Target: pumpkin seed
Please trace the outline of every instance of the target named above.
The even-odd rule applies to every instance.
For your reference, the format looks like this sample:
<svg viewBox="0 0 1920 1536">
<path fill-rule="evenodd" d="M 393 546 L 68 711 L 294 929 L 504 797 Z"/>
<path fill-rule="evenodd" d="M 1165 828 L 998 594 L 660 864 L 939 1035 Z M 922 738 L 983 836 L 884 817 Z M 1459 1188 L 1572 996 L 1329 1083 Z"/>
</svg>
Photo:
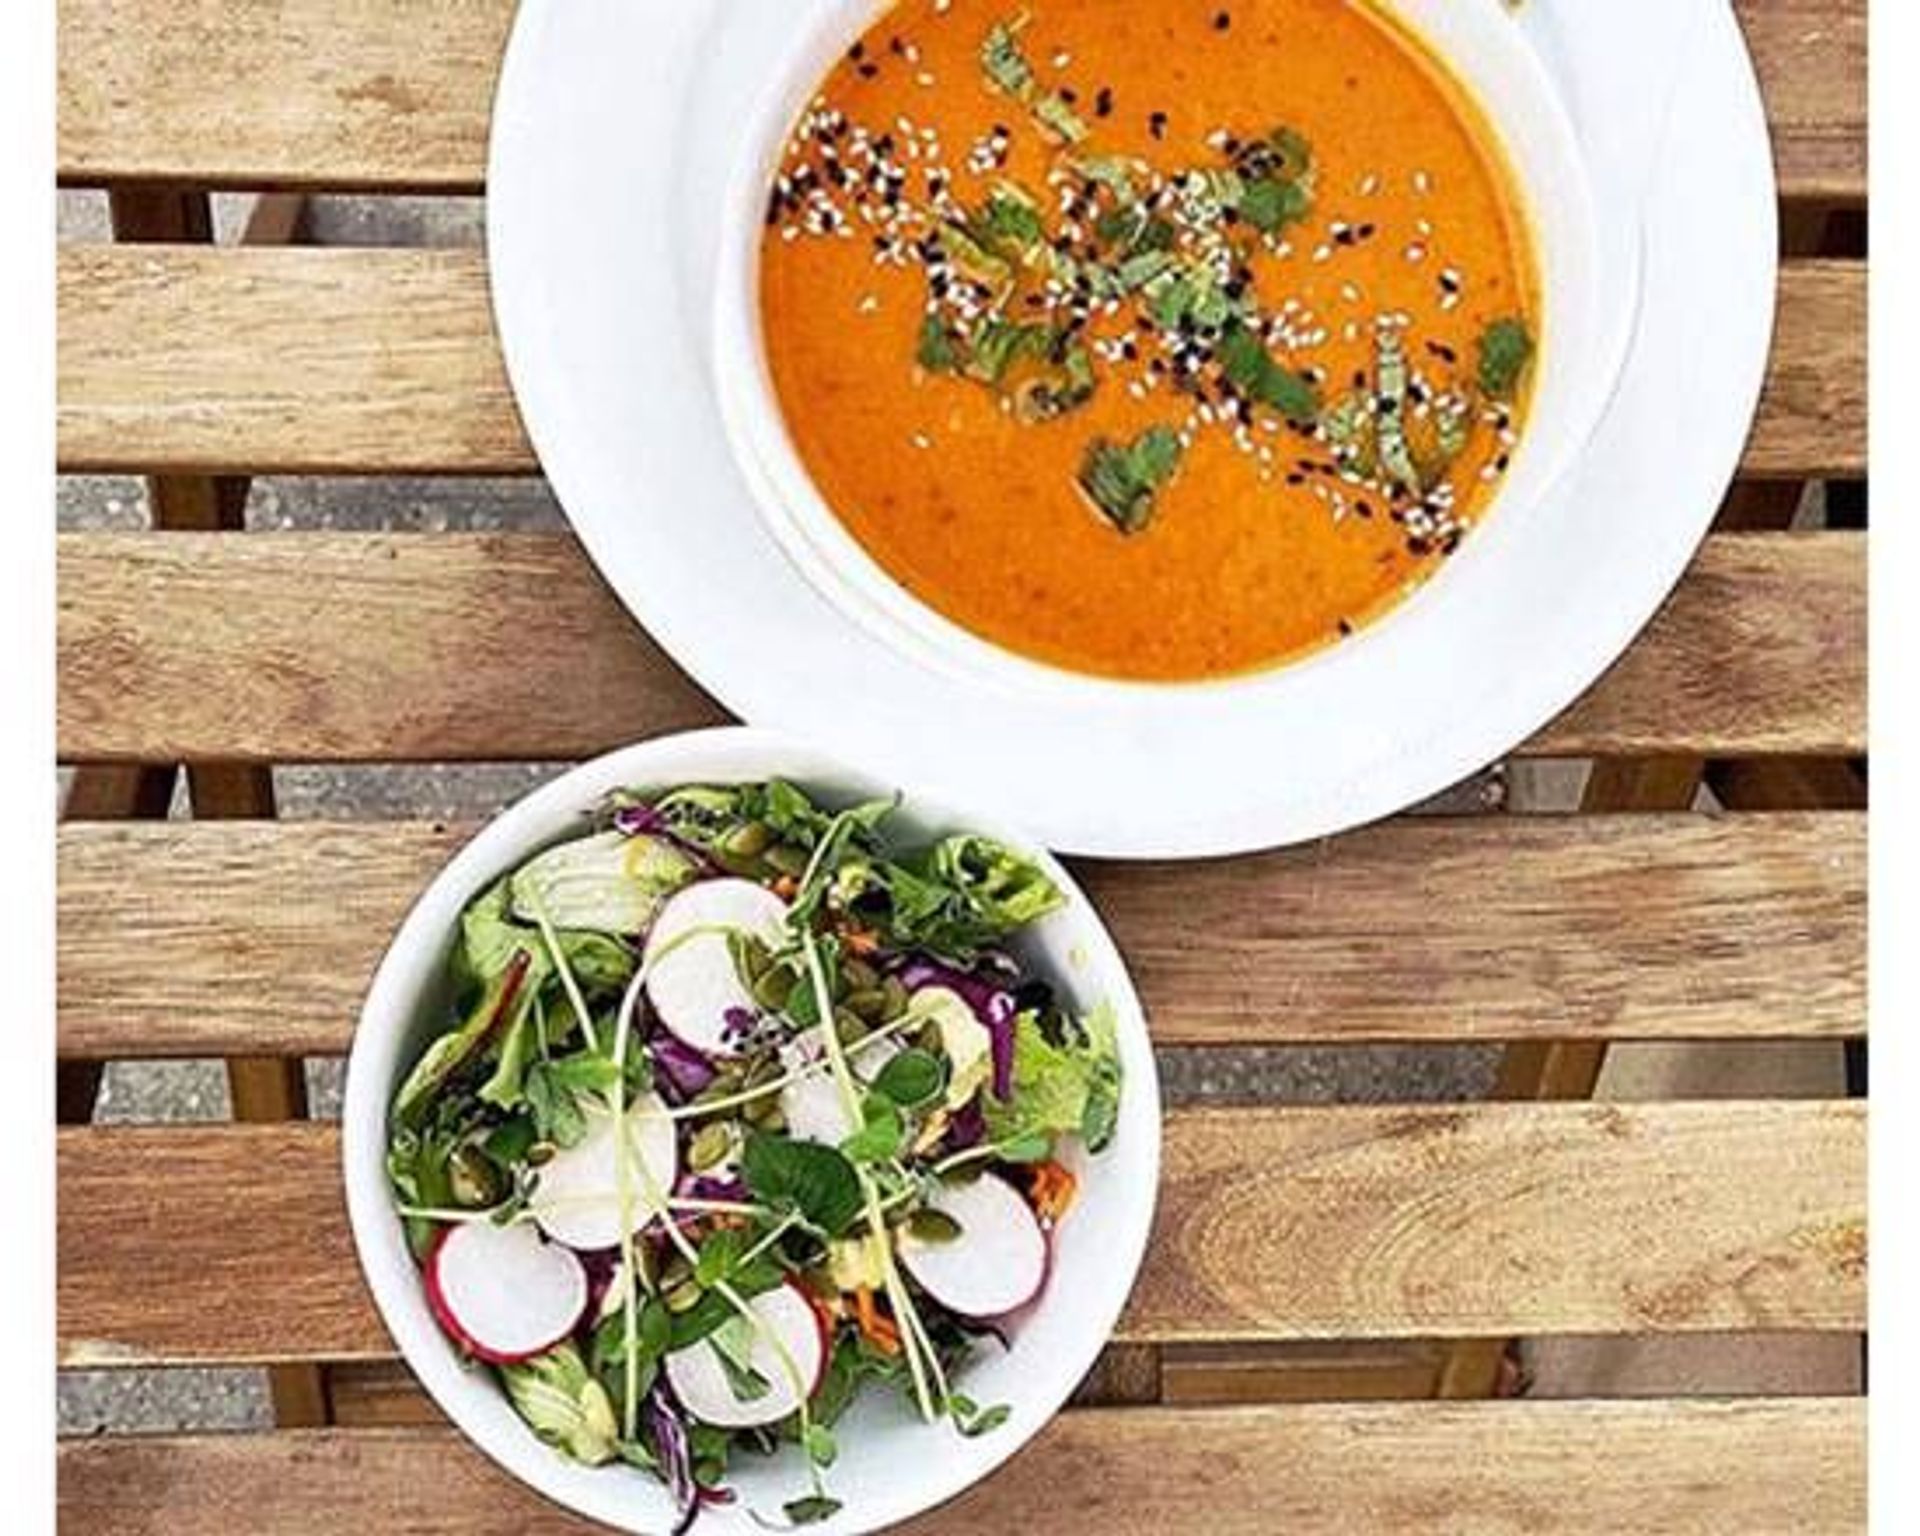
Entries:
<svg viewBox="0 0 1920 1536">
<path fill-rule="evenodd" d="M 705 1172 L 725 1160 L 734 1149 L 734 1137 L 730 1127 L 725 1121 L 715 1121 L 703 1126 L 692 1138 L 688 1147 L 688 1159 L 691 1167 L 697 1172 Z"/>
<path fill-rule="evenodd" d="M 743 858 L 754 858 L 766 850 L 775 838 L 772 829 L 762 822 L 754 821 L 744 824 L 730 832 L 722 841 L 722 847 L 727 853 Z"/>
<path fill-rule="evenodd" d="M 784 967 L 774 967 L 767 970 L 753 981 L 751 989 L 755 1001 L 763 1008 L 776 1012 L 785 1011 L 796 980 Z"/>
<path fill-rule="evenodd" d="M 805 871 L 810 858 L 809 852 L 792 844 L 778 843 L 766 849 L 763 856 L 765 862 L 779 872 L 797 877 Z"/>
<path fill-rule="evenodd" d="M 479 1209 L 497 1204 L 504 1194 L 504 1181 L 498 1168 L 475 1146 L 468 1144 L 456 1149 L 449 1160 L 448 1168 L 450 1187 L 455 1203 L 461 1207 Z"/>
<path fill-rule="evenodd" d="M 877 986 L 870 986 L 849 993 L 844 1002 L 843 1007 L 868 1024 L 879 1023 L 884 1017 L 888 999 L 884 989 Z"/>
<path fill-rule="evenodd" d="M 916 1240 L 936 1244 L 944 1244 L 956 1240 L 961 1236 L 962 1230 L 958 1222 L 948 1214 L 932 1208 L 925 1208 L 913 1212 L 907 1222 L 908 1231 Z"/>
</svg>

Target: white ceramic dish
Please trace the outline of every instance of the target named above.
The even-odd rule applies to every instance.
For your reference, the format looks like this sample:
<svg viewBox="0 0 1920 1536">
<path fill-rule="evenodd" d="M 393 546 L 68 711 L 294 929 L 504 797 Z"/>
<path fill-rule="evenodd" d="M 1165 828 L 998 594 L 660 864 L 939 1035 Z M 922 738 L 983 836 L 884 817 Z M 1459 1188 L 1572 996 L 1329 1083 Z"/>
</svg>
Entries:
<svg viewBox="0 0 1920 1536">
<path fill-rule="evenodd" d="M 1139 684 L 1077 674 L 1019 656 L 972 634 L 913 597 L 866 552 L 820 495 L 799 460 L 775 397 L 760 324 L 758 259 L 768 185 L 793 122 L 831 64 L 886 5 L 875 0 L 830 0 L 791 50 L 777 86 L 765 94 L 739 159 L 723 221 L 715 325 L 714 379 L 735 456 L 771 530 L 794 563 L 838 611 L 868 626 L 877 640 L 962 683 L 1057 703 L 1151 707 L 1155 698 L 1173 691 L 1214 693 L 1225 707 L 1244 694 L 1252 708 L 1267 673 L 1200 684 Z M 1448 66 L 1487 113 L 1522 192 L 1540 261 L 1543 304 L 1540 353 L 1526 432 L 1488 517 L 1523 519 L 1535 511 L 1582 452 L 1607 404 L 1622 362 L 1635 295 L 1634 273 L 1620 266 L 1604 271 L 1600 231 L 1587 162 L 1554 82 L 1500 7 L 1447 0 L 1398 0 L 1393 11 Z M 1504 579 L 1498 560 L 1453 561 L 1435 579 L 1446 587 L 1465 589 Z M 1460 590 L 1444 601 L 1474 602 L 1474 590 Z"/>
<path fill-rule="evenodd" d="M 378 1309 L 410 1367 L 457 1426 L 504 1468 L 561 1504 L 625 1530 L 664 1533 L 675 1520 L 671 1499 L 650 1475 L 625 1467 L 589 1469 L 569 1463 L 536 1440 L 485 1373 L 469 1370 L 435 1322 L 393 1208 L 384 1166 L 390 1095 L 439 1019 L 446 960 L 462 906 L 498 875 L 581 826 L 583 817 L 614 787 L 745 781 L 783 775 L 841 804 L 890 791 L 891 787 L 769 733 L 734 728 L 665 738 L 601 757 L 548 784 L 495 819 L 434 879 L 399 930 L 375 977 L 355 1035 L 346 1086 L 343 1133 L 347 1204 L 359 1256 Z M 1022 946 L 1030 963 L 1058 980 L 1079 1007 L 1107 998 L 1117 1010 L 1125 1084 L 1116 1141 L 1086 1166 L 1080 1198 L 1058 1232 L 1048 1288 L 1005 1354 L 985 1358 L 961 1380 L 976 1401 L 1012 1405 L 1009 1423 L 979 1439 L 920 1424 L 905 1406 L 870 1392 L 843 1421 L 831 1485 L 846 1507 L 834 1520 L 808 1529 L 830 1536 L 879 1529 L 939 1504 L 988 1474 L 1041 1428 L 1092 1364 L 1118 1318 L 1144 1251 L 1159 1180 L 1160 1111 L 1155 1067 L 1142 1012 L 1118 952 L 1083 894 L 1057 863 L 1041 858 L 1068 896 L 1068 906 L 1033 929 Z M 697 1530 L 715 1536 L 758 1534 L 749 1509 L 773 1513 L 805 1483 L 792 1453 L 736 1478 L 740 1502 L 703 1511 Z M 969 827 L 1033 846 L 974 817 L 912 796 L 897 823 L 905 836 Z"/>
<path fill-rule="evenodd" d="M 843 13 L 844 0 L 683 0 L 667 8 L 613 0 L 525 0 L 501 78 L 490 166 L 489 239 L 497 319 L 522 414 L 559 498 L 607 580 L 661 643 L 713 694 L 744 718 L 834 745 L 878 772 L 975 805 L 1006 808 L 1054 847 L 1120 857 L 1227 853 L 1324 835 L 1406 807 L 1502 755 L 1564 709 L 1620 654 L 1674 585 L 1707 528 L 1747 435 L 1768 354 L 1776 264 L 1775 190 L 1764 113 L 1736 18 L 1722 0 L 1535 0 L 1514 18 L 1492 0 L 1432 0 L 1427 12 L 1485 9 L 1535 52 L 1570 115 L 1602 220 L 1601 283 L 1610 294 L 1640 278 L 1616 389 L 1577 463 L 1535 505 L 1497 513 L 1443 573 L 1387 620 L 1314 660 L 1228 687 L 1131 690 L 1012 688 L 883 643 L 825 598 L 768 533 L 719 406 L 716 319 L 742 169 L 805 47 Z M 1684 74 L 1687 88 L 1658 110 L 1666 81 Z"/>
</svg>

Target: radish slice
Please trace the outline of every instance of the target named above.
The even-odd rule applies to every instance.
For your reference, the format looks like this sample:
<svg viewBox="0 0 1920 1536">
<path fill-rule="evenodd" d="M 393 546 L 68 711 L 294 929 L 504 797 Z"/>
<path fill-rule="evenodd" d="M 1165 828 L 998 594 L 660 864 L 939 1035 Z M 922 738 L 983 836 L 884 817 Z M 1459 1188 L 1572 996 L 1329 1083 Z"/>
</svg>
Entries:
<svg viewBox="0 0 1920 1536">
<path fill-rule="evenodd" d="M 487 1221 L 470 1221 L 451 1228 L 432 1249 L 425 1271 L 425 1288 L 431 1310 L 448 1333 L 472 1355 L 495 1364 L 515 1364 L 544 1352 L 568 1336 L 584 1315 L 589 1299 L 589 1277 L 579 1257 L 567 1247 L 544 1242 L 529 1225 L 497 1226 Z"/>
<path fill-rule="evenodd" d="M 788 1084 L 781 1092 L 781 1106 L 790 1138 L 836 1146 L 859 1128 L 848 1112 L 833 1072 L 823 1069 Z M 892 1037 L 858 1042 L 845 1048 L 850 1069 L 859 1082 L 869 1084 L 901 1049 Z M 782 1048 L 783 1064 L 790 1070 L 823 1060 L 824 1042 L 818 1025 Z"/>
<path fill-rule="evenodd" d="M 896 1240 L 900 1260 L 931 1297 L 961 1317 L 979 1320 L 1001 1317 L 1031 1302 L 1045 1282 L 1049 1249 L 1043 1231 L 1025 1199 L 1005 1180 L 988 1172 L 969 1182 L 944 1185 L 930 1202 L 931 1208 L 948 1216 L 961 1228 L 959 1235 L 943 1243 L 916 1237 L 904 1229 Z"/>
<path fill-rule="evenodd" d="M 725 1057 L 739 1053 L 728 1024 L 744 1015 L 757 1015 L 757 1009 L 734 960 L 727 933 L 737 930 L 775 947 L 785 938 L 786 904 L 765 887 L 744 879 L 721 879 L 698 883 L 678 893 L 664 905 L 649 932 L 645 957 L 648 994 L 664 1026 L 687 1045 L 710 1056 Z M 683 936 L 700 929 L 727 930 L 700 933 L 690 938 Z"/>
<path fill-rule="evenodd" d="M 558 1151 L 539 1170 L 539 1179 L 528 1206 L 543 1232 L 576 1250 L 602 1250 L 618 1245 L 624 1235 L 613 1118 L 608 1111 L 592 1112 L 586 1136 L 576 1146 Z M 675 1128 L 657 1094 L 636 1096 L 627 1107 L 627 1131 L 634 1161 L 630 1166 L 633 1230 L 638 1230 L 659 1211 L 647 1196 L 648 1185 L 662 1193 L 672 1191 L 679 1168 Z"/>
<path fill-rule="evenodd" d="M 767 1386 L 756 1398 L 739 1397 L 711 1337 L 666 1356 L 665 1372 L 676 1397 L 689 1415 L 707 1424 L 723 1428 L 742 1428 L 776 1422 L 792 1413 L 801 1402 L 794 1375 L 807 1398 L 817 1390 L 827 1361 L 827 1336 L 819 1312 L 791 1281 L 751 1299 L 747 1305 L 757 1321 L 745 1359 L 750 1368 Z"/>
</svg>

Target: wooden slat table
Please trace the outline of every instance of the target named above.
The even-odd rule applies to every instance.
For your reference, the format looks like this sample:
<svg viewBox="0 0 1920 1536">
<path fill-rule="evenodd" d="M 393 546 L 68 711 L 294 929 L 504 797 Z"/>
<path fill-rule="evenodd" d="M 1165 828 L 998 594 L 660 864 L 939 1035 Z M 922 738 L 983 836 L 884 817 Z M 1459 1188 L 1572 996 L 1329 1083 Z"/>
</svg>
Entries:
<svg viewBox="0 0 1920 1536">
<path fill-rule="evenodd" d="M 920 1530 L 1015 1528 L 1040 1503 L 1066 1532 L 1853 1531 L 1864 1521 L 1864 1411 L 1857 1397 L 1559 1402 L 1491 1399 L 1503 1339 L 1524 1336 L 1858 1335 L 1865 1329 L 1864 1107 L 1855 1100 L 1577 1103 L 1610 1043 L 1863 1040 L 1865 659 L 1865 398 L 1865 0 L 1739 0 L 1769 105 L 1791 245 L 1767 390 L 1728 515 L 1655 625 L 1601 683 L 1519 755 L 1598 759 L 1584 814 L 1402 818 L 1313 848 L 1198 866 L 1102 866 L 1085 872 L 1134 963 L 1162 1048 L 1371 1043 L 1508 1045 L 1502 1103 L 1181 1109 L 1169 1114 L 1160 1219 L 1139 1286 L 1085 1400 L 991 1481 Z M 206 243 L 206 190 L 481 192 L 488 109 L 512 0 L 61 0 L 59 167 L 63 184 L 112 190 L 128 245 L 70 246 L 59 256 L 61 468 L 167 476 L 153 533 L 65 535 L 59 561 L 59 750 L 85 773 L 60 839 L 59 1056 L 76 1082 L 105 1060 L 208 1056 L 273 1068 L 340 1054 L 383 936 L 470 828 L 423 822 L 278 824 L 246 774 L 268 764 L 549 760 L 724 717 L 624 615 L 567 535 L 244 534 L 234 513 L 249 474 L 535 474 L 489 324 L 482 259 L 469 251 L 289 248 L 290 205 L 276 205 L 244 246 Z M 84 1532 L 297 1532 L 327 1524 L 448 1534 L 582 1528 L 498 1474 L 445 1427 L 400 1370 L 357 1275 L 338 1186 L 336 1129 L 308 1121 L 179 1127 L 89 1125 L 80 1092 L 59 1138 L 60 1359 L 70 1366 L 274 1365 L 283 1427 L 268 1433 L 77 1439 L 61 1447 L 61 1513 Z M 206 810 L 255 805 L 252 819 L 161 821 L 175 764 L 197 769 Z M 1803 485 L 1827 482 L 1825 527 L 1787 526 Z"/>
</svg>

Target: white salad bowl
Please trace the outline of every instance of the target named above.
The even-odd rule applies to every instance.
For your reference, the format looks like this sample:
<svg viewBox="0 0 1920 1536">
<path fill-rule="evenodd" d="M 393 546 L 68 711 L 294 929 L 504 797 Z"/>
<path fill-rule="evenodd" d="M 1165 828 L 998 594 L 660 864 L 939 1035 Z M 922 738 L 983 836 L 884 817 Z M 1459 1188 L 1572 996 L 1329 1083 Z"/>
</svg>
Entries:
<svg viewBox="0 0 1920 1536">
<path fill-rule="evenodd" d="M 1408 612 L 1409 628 L 1433 632 L 1454 605 L 1471 606 L 1486 586 L 1514 579 L 1500 528 L 1537 516 L 1592 437 L 1624 366 L 1638 291 L 1638 273 L 1605 240 L 1586 156 L 1558 89 L 1533 49 L 1500 6 L 1448 0 L 1371 0 L 1383 17 L 1414 35 L 1478 102 L 1515 177 L 1536 250 L 1541 288 L 1540 337 L 1527 423 L 1508 472 L 1464 547 L 1417 595 L 1361 634 L 1367 643 Z M 1313 666 L 1330 652 L 1229 678 L 1187 683 L 1137 683 L 1077 673 L 1013 653 L 963 628 L 906 590 L 850 533 L 812 482 L 791 440 L 772 382 L 760 318 L 759 261 L 767 191 L 794 122 L 833 63 L 887 5 L 884 0 L 821 0 L 811 25 L 799 28 L 742 141 L 723 220 L 716 297 L 714 375 L 721 412 L 738 463 L 768 529 L 803 576 L 835 608 L 884 644 L 947 676 L 1014 694 L 1095 706 L 1169 692 L 1244 695 L 1257 706 L 1258 689 L 1279 675 Z M 1390 648 L 1371 647 L 1390 666 Z"/>
<path fill-rule="evenodd" d="M 374 978 L 353 1043 L 346 1084 L 343 1135 L 347 1204 L 358 1255 L 380 1314 L 409 1366 L 458 1428 L 505 1469 L 558 1503 L 623 1530 L 666 1533 L 677 1515 L 668 1491 L 648 1473 L 619 1465 L 593 1469 L 569 1462 L 534 1437 L 486 1370 L 469 1366 L 435 1321 L 393 1204 L 385 1167 L 389 1106 L 395 1087 L 445 1018 L 445 968 L 463 907 L 486 886 L 548 845 L 578 831 L 610 790 L 787 778 L 832 804 L 854 803 L 894 790 L 815 751 L 752 729 L 723 729 L 667 737 L 627 748 L 576 768 L 512 806 L 486 826 L 429 885 L 402 924 Z M 809 1530 L 835 1536 L 887 1527 L 951 1498 L 989 1474 L 1045 1425 L 1093 1363 L 1117 1321 L 1144 1253 L 1159 1180 L 1160 1116 L 1157 1076 L 1142 1009 L 1117 949 L 1085 895 L 1057 862 L 1024 839 L 967 814 L 909 795 L 890 828 L 904 840 L 969 829 L 999 838 L 1033 855 L 1068 897 L 1063 908 L 1022 935 L 1015 951 L 1078 1009 L 1106 1002 L 1115 1010 L 1124 1081 L 1116 1138 L 1101 1156 L 1084 1160 L 1079 1198 L 1055 1234 L 1048 1287 L 1010 1332 L 1007 1352 L 988 1350 L 955 1384 L 978 1403 L 1010 1406 L 1007 1423 L 977 1438 L 964 1438 L 949 1425 L 923 1425 L 893 1394 L 869 1390 L 840 1422 L 831 1486 L 842 1512 Z M 695 1530 L 726 1536 L 760 1531 L 751 1511 L 773 1515 L 806 1484 L 798 1451 L 762 1463 L 746 1457 L 730 1481 L 740 1498 L 702 1511 Z"/>
</svg>

